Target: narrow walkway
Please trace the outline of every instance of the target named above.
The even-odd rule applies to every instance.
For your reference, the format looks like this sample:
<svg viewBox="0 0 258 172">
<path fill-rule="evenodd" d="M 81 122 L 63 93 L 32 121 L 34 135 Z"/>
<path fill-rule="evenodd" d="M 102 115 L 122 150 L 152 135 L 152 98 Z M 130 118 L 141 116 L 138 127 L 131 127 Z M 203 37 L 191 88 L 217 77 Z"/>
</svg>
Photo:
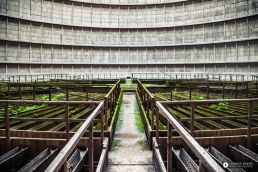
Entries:
<svg viewBox="0 0 258 172">
<path fill-rule="evenodd" d="M 137 108 L 136 98 L 135 93 L 124 93 L 123 100 L 120 111 L 121 115 L 118 124 L 117 129 L 113 143 L 112 149 L 109 153 L 109 155 L 107 171 L 113 172 L 136 171 L 144 172 L 145 171 L 151 172 L 155 170 L 152 160 L 152 153 L 149 149 L 144 146 L 144 142 L 146 139 L 145 134 L 138 131 L 136 124 L 135 108 Z"/>
</svg>

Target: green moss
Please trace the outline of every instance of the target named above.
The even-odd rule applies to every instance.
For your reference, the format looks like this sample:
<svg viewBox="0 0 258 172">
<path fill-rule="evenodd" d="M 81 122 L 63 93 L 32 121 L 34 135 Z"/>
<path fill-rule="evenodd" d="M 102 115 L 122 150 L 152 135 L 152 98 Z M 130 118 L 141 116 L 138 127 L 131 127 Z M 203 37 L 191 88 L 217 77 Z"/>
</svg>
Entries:
<svg viewBox="0 0 258 172">
<path fill-rule="evenodd" d="M 112 143 L 112 147 L 111 151 L 116 151 L 121 145 L 121 140 L 117 139 L 114 139 Z"/>
<path fill-rule="evenodd" d="M 122 95 L 123 97 L 122 91 L 119 96 L 117 105 L 113 114 L 113 116 L 111 120 L 111 122 L 109 126 L 109 130 L 113 130 L 113 127 L 117 127 L 117 122 L 120 109 L 122 101 Z M 108 114 L 108 119 L 109 117 L 109 112 Z"/>
<path fill-rule="evenodd" d="M 140 105 L 136 107 L 138 107 L 139 115 L 140 116 L 142 112 L 143 117 L 144 115 L 144 120 L 146 120 L 148 126 L 150 126 L 150 122 L 149 119 L 151 119 L 152 113 L 153 112 L 149 111 L 149 116 L 146 115 L 148 114 L 146 114 L 144 109 L 140 98 L 138 93 L 135 95 L 137 95 L 137 99 L 141 101 L 137 104 Z M 160 121 L 159 123 L 159 129 L 161 130 L 165 130 L 166 128 Z M 154 116 L 154 124 L 156 124 L 156 116 Z M 144 126 L 142 126 L 143 130 L 144 133 Z M 141 110 L 139 110 L 139 106 L 140 106 Z M 142 123 L 141 119 L 140 117 L 141 125 Z M 140 125 L 140 123 L 138 124 Z M 140 126 L 138 127 L 140 128 Z M 136 120 L 137 122 L 137 119 Z"/>
<path fill-rule="evenodd" d="M 177 93 L 179 87 L 180 89 L 181 85 L 180 84 L 176 84 L 174 87 L 173 92 Z"/>
<path fill-rule="evenodd" d="M 120 131 L 122 127 L 123 121 L 124 107 L 123 101 L 120 106 L 120 110 L 119 110 L 117 122 L 116 127 L 116 131 Z"/>
<path fill-rule="evenodd" d="M 201 95 L 192 95 L 192 99 L 201 100 L 207 99 L 206 98 L 206 97 Z"/>
<path fill-rule="evenodd" d="M 125 84 L 121 84 L 121 88 L 124 89 L 135 89 L 137 85 L 132 83 L 134 82 L 130 79 L 126 79 L 125 82 Z"/>
<path fill-rule="evenodd" d="M 166 128 L 159 120 L 159 130 L 166 130 Z M 155 122 L 156 122 L 156 121 L 155 120 Z"/>
<path fill-rule="evenodd" d="M 166 126 L 164 126 L 161 122 L 160 120 L 158 126 L 160 131 L 161 130 L 166 130 Z M 156 116 L 154 116 L 154 123 L 156 126 Z M 151 113 L 150 111 L 150 115 L 151 117 Z"/>
<path fill-rule="evenodd" d="M 59 94 L 55 94 L 51 95 L 51 100 L 54 101 L 60 100 L 66 96 L 66 94 L 62 93 L 57 93 Z M 37 100 L 44 101 L 48 101 L 49 100 L 49 96 L 47 95 L 41 95 L 43 96 L 39 96 L 37 99 Z"/>
<path fill-rule="evenodd" d="M 140 146 L 142 151 L 143 150 L 148 150 L 149 148 L 148 143 L 146 139 L 146 138 L 142 139 L 137 142 Z"/>
<path fill-rule="evenodd" d="M 144 128 L 141 117 L 141 113 L 137 104 L 137 102 L 135 102 L 134 109 L 135 116 L 137 129 L 139 132 L 144 133 Z"/>
<path fill-rule="evenodd" d="M 60 100 L 66 96 L 66 94 L 62 93 L 58 93 L 60 94 L 54 94 L 51 98 L 51 100 L 55 101 Z"/>
<path fill-rule="evenodd" d="M 125 82 L 126 85 L 130 86 L 132 84 L 132 80 L 130 79 L 126 79 Z"/>
<path fill-rule="evenodd" d="M 180 97 L 184 99 L 188 99 L 190 97 L 190 93 L 187 91 L 185 92 L 173 92 L 173 96 L 178 97 Z M 192 93 L 191 96 L 192 99 L 197 100 L 202 100 L 206 99 L 206 97 L 202 95 L 198 94 L 198 95 Z"/>
<path fill-rule="evenodd" d="M 221 102 L 218 104 L 214 104 L 209 106 L 210 108 L 218 110 L 228 110 L 229 108 L 229 103 L 227 102 Z"/>
<path fill-rule="evenodd" d="M 97 101 L 104 100 L 104 98 L 106 94 L 100 93 L 88 93 L 88 96 L 89 100 L 96 100 Z M 86 97 L 85 93 L 84 93 L 80 95 L 83 97 Z"/>
<path fill-rule="evenodd" d="M 12 115 L 16 115 L 20 113 L 30 111 L 41 108 L 47 106 L 45 105 L 23 105 L 21 106 L 12 106 L 10 110 L 10 111 Z"/>
<path fill-rule="evenodd" d="M 36 99 L 42 101 L 46 101 L 50 98 L 49 97 L 48 95 L 43 95 L 41 96 L 40 96 Z"/>
<path fill-rule="evenodd" d="M 48 106 L 44 104 L 40 105 L 39 104 L 35 105 L 29 104 L 25 104 L 27 105 L 16 105 L 10 106 L 10 110 L 11 114 L 16 115 L 20 113 L 26 112 L 34 110 Z M 52 95 L 52 100 L 55 101 L 62 99 L 65 95 L 64 93 L 58 93 L 60 94 L 56 94 Z M 37 100 L 44 101 L 48 100 L 48 95 L 43 95 L 39 96 Z M 71 113 L 73 113 L 72 111 Z"/>
<path fill-rule="evenodd" d="M 173 88 L 172 95 L 173 99 L 176 100 L 188 100 L 190 96 L 190 95 L 189 91 L 177 91 L 176 87 L 174 90 Z M 191 98 L 194 100 L 202 100 L 206 99 L 206 94 L 201 93 L 197 92 L 192 92 L 191 94 Z M 159 100 L 167 100 L 171 97 L 170 96 L 171 93 L 157 93 L 153 95 Z"/>
</svg>

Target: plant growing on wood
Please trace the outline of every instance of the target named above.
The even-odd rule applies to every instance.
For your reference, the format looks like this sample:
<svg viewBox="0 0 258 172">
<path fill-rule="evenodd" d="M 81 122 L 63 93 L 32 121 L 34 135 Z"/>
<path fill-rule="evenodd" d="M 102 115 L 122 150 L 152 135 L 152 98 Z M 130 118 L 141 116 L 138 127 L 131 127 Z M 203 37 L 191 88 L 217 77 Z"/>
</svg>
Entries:
<svg viewBox="0 0 258 172">
<path fill-rule="evenodd" d="M 45 105 L 41 104 L 43 105 L 29 105 L 15 106 L 17 105 L 12 106 L 10 111 L 12 115 L 16 115 L 20 113 L 34 110 L 40 108 L 47 106 Z"/>
<path fill-rule="evenodd" d="M 229 105 L 228 102 L 221 102 L 218 104 L 209 105 L 211 106 L 209 107 L 217 110 L 228 110 L 229 109 Z"/>
<path fill-rule="evenodd" d="M 65 94 L 63 93 L 57 93 L 59 94 L 54 94 L 51 96 L 51 100 L 54 101 L 60 100 L 65 97 Z M 43 95 L 39 97 L 38 96 L 38 100 L 43 101 L 47 101 L 49 99 L 48 95 Z"/>
</svg>

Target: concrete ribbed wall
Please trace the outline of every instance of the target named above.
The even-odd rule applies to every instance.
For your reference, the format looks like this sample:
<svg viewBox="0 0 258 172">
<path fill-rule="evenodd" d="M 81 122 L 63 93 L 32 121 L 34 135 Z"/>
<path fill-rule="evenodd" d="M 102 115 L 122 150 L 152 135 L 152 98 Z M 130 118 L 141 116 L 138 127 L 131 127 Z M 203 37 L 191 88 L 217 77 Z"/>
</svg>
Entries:
<svg viewBox="0 0 258 172">
<path fill-rule="evenodd" d="M 150 1 L 142 0 L 138 1 L 134 0 L 121 1 L 117 0 L 80 1 L 36 0 L 0 0 L 0 73 L 10 74 L 23 73 L 62 73 L 111 72 L 118 73 L 143 72 L 176 71 L 187 72 L 191 71 L 200 72 L 239 73 L 258 73 L 258 0 L 176 0 Z"/>
</svg>

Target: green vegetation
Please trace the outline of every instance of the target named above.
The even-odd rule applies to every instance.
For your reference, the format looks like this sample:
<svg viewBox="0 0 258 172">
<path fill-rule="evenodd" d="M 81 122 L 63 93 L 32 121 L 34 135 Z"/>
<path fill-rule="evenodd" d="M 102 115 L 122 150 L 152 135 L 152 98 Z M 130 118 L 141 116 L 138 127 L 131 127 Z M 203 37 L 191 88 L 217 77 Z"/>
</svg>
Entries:
<svg viewBox="0 0 258 172">
<path fill-rule="evenodd" d="M 112 151 L 116 151 L 118 148 L 119 147 L 121 146 L 121 140 L 117 139 L 113 139 L 112 146 L 111 152 Z"/>
<path fill-rule="evenodd" d="M 124 89 L 135 89 L 136 88 L 136 84 L 133 84 L 133 81 L 130 79 L 126 79 L 125 82 L 125 84 L 121 84 L 121 88 Z"/>
<path fill-rule="evenodd" d="M 221 102 L 218 104 L 214 104 L 209 106 L 210 108 L 218 110 L 229 110 L 229 103 L 227 102 Z"/>
<path fill-rule="evenodd" d="M 164 126 L 161 122 L 160 120 L 158 126 L 160 130 L 166 130 L 166 126 Z M 154 116 L 154 123 L 156 126 L 156 116 Z M 150 113 L 149 117 L 151 117 L 152 113 L 150 110 L 149 115 Z"/>
<path fill-rule="evenodd" d="M 122 104 L 121 102 L 120 109 L 118 115 L 118 117 L 116 127 L 116 131 L 120 131 L 121 127 L 122 129 L 123 120 L 124 106 L 123 102 Z"/>
<path fill-rule="evenodd" d="M 173 96 L 175 96 L 187 98 L 190 96 L 189 92 L 176 92 L 178 93 L 173 93 Z M 203 100 L 206 98 L 204 96 L 200 95 L 196 95 L 192 94 L 191 97 L 191 99 L 198 100 Z"/>
<path fill-rule="evenodd" d="M 48 106 L 44 104 L 38 105 L 40 104 L 35 105 L 31 105 L 30 103 L 30 105 L 26 104 L 27 105 L 16 105 L 10 106 L 10 111 L 12 115 L 16 115 L 20 113 L 30 111 L 41 108 Z M 58 93 L 60 94 L 56 94 L 52 95 L 52 101 L 56 101 L 61 99 L 66 95 L 63 93 Z M 38 100 L 43 101 L 49 100 L 48 99 L 48 95 L 43 95 L 39 97 Z"/>
<path fill-rule="evenodd" d="M 49 96 L 47 95 L 44 95 L 40 96 L 36 99 L 41 101 L 45 101 L 49 100 Z"/>
<path fill-rule="evenodd" d="M 202 95 L 192 95 L 194 94 L 191 95 L 192 99 L 198 100 L 202 100 L 206 99 L 206 97 Z"/>
<path fill-rule="evenodd" d="M 132 80 L 130 79 L 126 79 L 125 82 L 126 85 L 129 86 L 132 84 Z"/>
<path fill-rule="evenodd" d="M 104 100 L 104 98 L 106 94 L 100 93 L 88 93 L 88 99 L 90 100 L 94 100 L 99 101 L 100 100 Z M 81 97 L 81 98 L 85 99 L 86 97 L 85 93 L 79 93 L 76 95 L 80 95 Z M 78 97 L 75 98 L 78 99 Z"/>
<path fill-rule="evenodd" d="M 141 117 L 141 113 L 137 104 L 137 102 L 135 102 L 134 109 L 134 110 L 136 121 L 137 130 L 142 133 L 144 133 L 144 128 Z"/>
<path fill-rule="evenodd" d="M 60 100 L 64 97 L 67 96 L 63 93 L 58 93 L 60 94 L 56 94 L 51 97 L 51 100 L 55 101 Z"/>
<path fill-rule="evenodd" d="M 137 119 L 136 117 L 136 122 L 137 128 L 140 128 L 141 128 L 141 127 L 140 123 L 141 125 L 142 123 L 141 116 L 140 117 L 141 113 L 144 113 L 142 114 L 146 120 L 151 119 L 152 113 L 153 112 L 149 111 L 149 115 L 147 118 L 147 113 L 146 115 L 144 108 L 143 110 L 142 102 L 140 102 L 139 106 L 137 106 L 138 108 L 139 114 L 139 118 Z M 159 128 L 160 130 L 164 130 L 166 129 L 164 125 L 160 122 L 159 123 Z M 154 124 L 156 124 L 156 116 L 154 116 Z M 138 94 L 137 93 L 136 95 L 138 98 L 139 100 L 140 98 Z M 144 131 L 144 129 L 143 124 L 142 127 L 143 133 Z M 136 110 L 135 114 L 136 114 L 138 113 Z M 137 125 L 137 121 L 139 121 L 139 122 Z M 140 105 L 141 111 L 139 108 Z M 149 123 L 148 125 L 150 125 Z M 137 126 L 139 125 L 139 127 Z"/>
<path fill-rule="evenodd" d="M 172 92 L 172 96 L 176 97 L 185 98 L 189 98 L 190 94 L 189 91 L 183 91 L 179 92 L 178 89 L 179 88 L 181 87 L 180 84 L 176 84 L 175 87 Z M 202 100 L 206 99 L 206 97 L 202 95 L 198 94 L 198 95 L 192 93 L 191 96 L 192 99 L 197 100 Z"/>
<path fill-rule="evenodd" d="M 51 95 L 51 99 L 52 101 L 56 101 L 60 100 L 66 96 L 64 93 L 57 93 L 59 94 L 55 94 Z M 47 95 L 44 95 L 40 96 L 36 99 L 41 101 L 45 101 L 49 100 L 49 96 Z"/>
<path fill-rule="evenodd" d="M 159 120 L 159 129 L 162 130 L 166 130 L 166 128 Z M 154 121 L 155 123 L 156 125 L 156 117 Z"/>
<path fill-rule="evenodd" d="M 142 151 L 143 150 L 148 150 L 149 148 L 148 143 L 146 139 L 146 138 L 142 139 L 137 142 L 140 146 Z"/>
<path fill-rule="evenodd" d="M 43 105 L 29 105 L 15 106 L 17 105 L 12 106 L 10 111 L 12 115 L 16 115 L 20 113 L 30 111 L 41 108 L 47 106 L 45 105 L 41 104 Z"/>
</svg>

